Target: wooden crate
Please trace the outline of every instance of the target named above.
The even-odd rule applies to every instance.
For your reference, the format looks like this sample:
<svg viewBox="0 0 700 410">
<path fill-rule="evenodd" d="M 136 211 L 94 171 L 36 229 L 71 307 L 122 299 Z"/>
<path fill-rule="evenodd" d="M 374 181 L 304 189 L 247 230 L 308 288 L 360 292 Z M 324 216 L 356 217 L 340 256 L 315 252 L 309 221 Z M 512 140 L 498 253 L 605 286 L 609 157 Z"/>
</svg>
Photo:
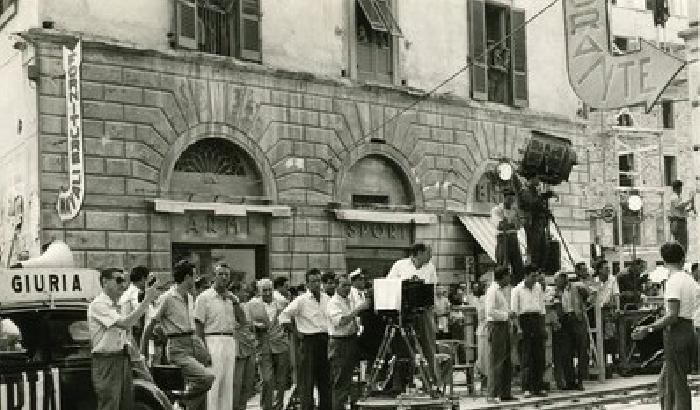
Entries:
<svg viewBox="0 0 700 410">
<path fill-rule="evenodd" d="M 458 398 L 450 398 L 444 397 L 440 398 L 420 397 L 374 398 L 373 397 L 358 400 L 355 404 L 355 409 L 366 410 L 455 410 L 459 410 L 459 402 Z"/>
</svg>

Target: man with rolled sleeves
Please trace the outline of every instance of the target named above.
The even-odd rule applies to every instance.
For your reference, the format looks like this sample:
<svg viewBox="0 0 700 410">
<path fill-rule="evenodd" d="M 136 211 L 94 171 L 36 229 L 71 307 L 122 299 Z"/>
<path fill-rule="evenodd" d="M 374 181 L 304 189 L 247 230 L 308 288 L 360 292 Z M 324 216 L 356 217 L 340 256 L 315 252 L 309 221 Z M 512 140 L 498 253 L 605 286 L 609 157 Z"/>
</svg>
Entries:
<svg viewBox="0 0 700 410">
<path fill-rule="evenodd" d="M 327 305 L 329 298 L 321 289 L 321 272 L 315 268 L 306 271 L 307 292 L 300 295 L 285 308 L 279 316 L 279 322 L 288 327 L 294 317 L 300 341 L 300 355 L 298 363 L 300 380 L 299 381 L 302 410 L 314 410 L 314 400 L 313 391 L 316 386 L 319 393 L 319 409 L 331 409 L 330 373 L 328 355 L 328 328 Z"/>
<path fill-rule="evenodd" d="M 275 299 L 273 295 L 273 282 L 266 278 L 258 281 L 257 286 L 259 296 L 251 300 L 247 305 L 250 319 L 254 326 L 258 345 L 258 352 L 260 371 L 260 376 L 262 380 L 261 406 L 263 410 L 281 410 L 283 406 L 284 393 L 287 386 L 287 377 L 289 369 L 289 339 L 279 322 L 279 316 L 287 303 Z"/>
<path fill-rule="evenodd" d="M 237 341 L 235 337 L 236 324 L 245 322 L 245 318 L 241 309 L 238 298 L 228 290 L 231 271 L 226 263 L 217 263 L 214 267 L 214 282 L 212 286 L 202 292 L 197 298 L 195 305 L 195 318 L 196 334 L 204 340 L 212 358 L 211 369 L 215 376 L 215 380 L 207 394 L 208 409 L 229 409 L 233 407 L 233 401 L 232 390 L 234 381 L 237 347 Z"/>
<path fill-rule="evenodd" d="M 100 283 L 103 290 L 90 304 L 88 311 L 88 323 L 91 342 L 92 364 L 92 380 L 97 398 L 97 410 L 129 410 L 133 408 L 132 373 L 130 351 L 134 349 L 129 332 L 136 322 L 142 317 L 150 303 L 159 295 L 154 287 L 146 287 L 144 300 L 135 306 L 133 311 L 126 315 L 120 314 L 119 298 L 124 291 L 125 283 L 125 276 L 122 270 L 113 268 L 103 270 L 100 274 Z"/>
<path fill-rule="evenodd" d="M 328 352 L 331 368 L 332 410 L 343 410 L 350 394 L 353 372 L 355 367 L 359 362 L 359 352 L 357 342 L 357 328 L 356 319 L 359 313 L 368 308 L 368 304 L 365 300 L 353 307 L 349 298 L 350 288 L 350 279 L 343 274 L 338 279 L 335 295 L 329 301 L 327 307 L 329 322 L 329 345 Z"/>
<path fill-rule="evenodd" d="M 195 343 L 203 343 L 192 339 L 198 338 L 194 331 L 194 315 L 190 313 L 190 307 L 194 305 L 192 294 L 194 290 L 194 268 L 188 261 L 181 261 L 176 264 L 173 270 L 173 277 L 176 284 L 161 297 L 159 305 L 151 321 L 144 332 L 144 341 L 149 339 L 155 325 L 160 324 L 167 338 L 167 353 L 170 363 L 180 367 L 187 384 L 188 398 L 185 403 L 188 410 L 200 410 L 205 408 L 206 400 L 206 392 L 211 388 L 216 376 L 207 368 L 211 363 L 200 363 L 195 357 Z M 142 342 L 142 349 L 148 344 Z"/>
</svg>

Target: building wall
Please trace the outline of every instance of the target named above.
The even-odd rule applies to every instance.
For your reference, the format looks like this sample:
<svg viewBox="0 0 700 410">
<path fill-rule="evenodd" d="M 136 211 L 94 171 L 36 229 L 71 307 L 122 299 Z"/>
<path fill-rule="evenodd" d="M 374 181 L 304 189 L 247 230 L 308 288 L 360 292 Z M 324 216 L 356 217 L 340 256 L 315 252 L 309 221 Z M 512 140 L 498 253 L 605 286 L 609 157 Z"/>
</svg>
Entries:
<svg viewBox="0 0 700 410">
<path fill-rule="evenodd" d="M 416 238 L 432 242 L 441 276 L 450 281 L 460 273 L 454 264 L 466 235 L 456 218 L 449 217 L 448 208 L 465 210 L 473 199 L 473 189 L 490 158 L 507 157 L 517 158 L 532 128 L 572 139 L 581 147 L 586 142 L 584 125 L 559 117 L 497 106 L 485 108 L 465 101 L 431 100 L 402 115 L 399 120 L 384 127 L 379 135 L 386 144 L 372 144 L 363 139 L 364 132 L 386 120 L 412 100 L 411 96 L 395 90 L 381 90 L 310 78 L 306 79 L 210 57 L 171 52 L 147 52 L 85 40 L 82 82 L 86 168 L 86 198 L 78 218 L 61 224 L 54 209 L 57 189 L 66 180 L 66 138 L 63 123 L 65 104 L 62 80 L 48 81 L 61 72 L 59 38 L 38 34 L 41 43 L 39 63 L 42 71 L 39 106 L 42 128 L 40 140 L 42 171 L 41 175 L 42 239 L 62 238 L 74 249 L 82 265 L 94 267 L 143 263 L 160 270 L 170 267 L 170 230 L 168 215 L 152 213 L 148 200 L 167 196 L 167 179 L 176 156 L 189 141 L 210 134 L 221 135 L 243 147 L 259 165 L 264 183 L 273 186 L 274 202 L 292 207 L 292 217 L 272 218 L 269 237 L 270 269 L 273 274 L 292 274 L 297 282 L 307 267 L 345 269 L 343 224 L 328 213 L 329 204 L 338 199 L 337 180 L 358 160 L 367 155 L 382 155 L 407 172 L 419 211 L 441 215 L 441 225 L 416 227 Z M 577 167 L 570 183 L 559 185 L 560 202 L 552 208 L 567 236 L 587 254 L 586 224 L 576 217 L 582 213 L 582 181 L 587 170 Z"/>
<path fill-rule="evenodd" d="M 34 49 L 31 44 L 24 43 L 19 36 L 8 34 L 17 32 L 34 25 L 37 19 L 37 1 L 27 0 L 18 3 L 17 13 L 2 30 L 5 35 L 0 35 L 0 76 L 3 80 L 3 91 L 0 95 L 0 136 L 3 142 L 0 146 L 0 245 L 1 265 L 5 266 L 22 251 L 28 251 L 31 257 L 39 253 L 39 227 L 37 141 L 36 84 L 29 80 L 29 66 L 33 64 Z M 21 229 L 17 227 L 21 221 Z M 13 47 L 18 42 L 18 48 Z M 23 51 L 20 45 L 26 47 Z"/>
</svg>

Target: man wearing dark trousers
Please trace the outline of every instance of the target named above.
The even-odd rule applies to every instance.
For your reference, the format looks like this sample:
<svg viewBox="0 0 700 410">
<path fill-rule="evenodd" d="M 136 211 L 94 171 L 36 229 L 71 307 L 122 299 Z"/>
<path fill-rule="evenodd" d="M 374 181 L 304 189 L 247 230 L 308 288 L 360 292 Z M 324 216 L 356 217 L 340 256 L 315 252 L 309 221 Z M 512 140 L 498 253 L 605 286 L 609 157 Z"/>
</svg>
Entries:
<svg viewBox="0 0 700 410">
<path fill-rule="evenodd" d="M 521 364 L 521 384 L 525 397 L 538 396 L 545 396 L 543 389 L 543 376 L 545 361 L 545 340 L 546 342 L 544 293 L 541 286 L 537 281 L 539 272 L 535 266 L 527 264 L 525 268 L 525 278 L 513 290 L 511 294 L 511 310 L 517 317 L 516 325 L 521 338 L 521 348 L 520 352 Z"/>
<path fill-rule="evenodd" d="M 359 313 L 368 308 L 368 303 L 364 301 L 353 307 L 348 297 L 350 290 L 350 279 L 344 275 L 339 277 L 335 295 L 328 302 L 327 311 L 329 319 L 329 348 L 328 353 L 331 366 L 331 374 L 333 410 L 343 410 L 350 394 L 353 372 L 359 361 L 359 352 L 357 342 L 357 328 L 356 319 Z"/>
<path fill-rule="evenodd" d="M 319 409 L 331 409 L 330 371 L 328 357 L 328 327 L 327 306 L 329 298 L 321 289 L 321 273 L 318 269 L 314 268 L 306 272 L 306 282 L 307 292 L 298 296 L 279 314 L 279 322 L 289 328 L 292 319 L 294 317 L 300 343 L 300 356 L 297 364 L 299 368 L 299 382 L 302 410 L 314 410 L 314 386 L 319 390 Z"/>
<path fill-rule="evenodd" d="M 495 206 L 491 212 L 492 221 L 496 226 L 497 230 L 496 247 L 496 261 L 498 266 L 510 266 L 514 279 L 513 283 L 519 283 L 522 279 L 523 262 L 517 235 L 518 231 L 522 225 L 519 216 L 518 210 L 515 205 L 515 192 L 507 188 L 504 193 L 504 202 Z"/>
<path fill-rule="evenodd" d="M 516 400 L 511 393 L 511 357 L 510 334 L 510 312 L 507 299 L 502 289 L 510 283 L 510 277 L 508 269 L 504 267 L 497 267 L 494 272 L 494 279 L 485 296 L 485 315 L 487 324 L 488 340 L 490 346 L 489 359 L 488 403 L 497 403 L 501 401 L 511 401 Z"/>
<path fill-rule="evenodd" d="M 692 277 L 683 270 L 683 266 L 685 259 L 685 250 L 679 242 L 667 242 L 661 248 L 661 255 L 665 265 L 669 270 L 669 275 L 665 285 L 664 299 L 665 303 L 665 315 L 649 326 L 641 326 L 635 329 L 632 336 L 636 340 L 641 340 L 654 330 L 664 329 L 664 364 L 658 382 L 659 397 L 662 410 L 688 410 L 692 408 L 692 402 L 691 393 L 687 379 L 690 369 L 696 343 L 694 336 L 693 317 L 696 307 L 696 284 Z"/>
<path fill-rule="evenodd" d="M 588 297 L 589 292 L 587 287 L 580 283 L 570 283 L 566 273 L 561 273 L 556 277 L 557 296 L 561 301 L 561 315 L 560 319 L 561 327 L 560 333 L 561 339 L 561 353 L 564 359 L 562 363 L 565 382 L 564 390 L 584 390 L 583 381 L 588 379 L 589 355 L 590 341 L 588 331 L 588 325 L 585 319 L 585 302 Z M 576 372 L 574 372 L 573 360 L 575 356 L 577 360 Z"/>
</svg>

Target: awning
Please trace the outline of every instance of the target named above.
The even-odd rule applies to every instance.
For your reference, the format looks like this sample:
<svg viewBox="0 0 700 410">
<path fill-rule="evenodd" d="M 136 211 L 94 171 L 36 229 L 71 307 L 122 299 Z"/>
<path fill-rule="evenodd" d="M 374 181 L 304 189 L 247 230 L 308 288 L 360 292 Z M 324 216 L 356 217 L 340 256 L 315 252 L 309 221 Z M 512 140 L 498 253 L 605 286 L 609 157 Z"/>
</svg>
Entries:
<svg viewBox="0 0 700 410">
<path fill-rule="evenodd" d="M 155 212 L 184 214 L 185 211 L 212 211 L 215 215 L 230 216 L 244 216 L 248 213 L 268 213 L 275 217 L 287 217 L 291 216 L 291 209 L 289 206 L 275 205 L 259 205 L 237 204 L 210 202 L 198 202 L 178 201 L 163 199 L 153 199 Z"/>
<path fill-rule="evenodd" d="M 459 218 L 462 223 L 492 260 L 495 261 L 496 238 L 497 230 L 495 225 L 489 216 L 475 215 L 460 215 Z M 579 254 L 576 250 L 566 239 L 559 236 L 553 224 L 550 224 L 550 232 L 554 238 L 561 243 L 561 269 L 564 271 L 573 271 L 574 268 L 565 250 L 564 244 L 565 242 L 575 263 L 581 259 Z M 525 231 L 521 229 L 518 233 L 518 240 L 520 247 L 521 253 L 525 259 L 527 252 Z"/>
<path fill-rule="evenodd" d="M 417 224 L 433 224 L 437 223 L 437 216 L 432 214 L 405 212 L 373 211 L 367 210 L 342 209 L 335 211 L 336 218 L 340 220 L 356 221 L 382 223 L 408 223 L 413 222 Z"/>
</svg>

